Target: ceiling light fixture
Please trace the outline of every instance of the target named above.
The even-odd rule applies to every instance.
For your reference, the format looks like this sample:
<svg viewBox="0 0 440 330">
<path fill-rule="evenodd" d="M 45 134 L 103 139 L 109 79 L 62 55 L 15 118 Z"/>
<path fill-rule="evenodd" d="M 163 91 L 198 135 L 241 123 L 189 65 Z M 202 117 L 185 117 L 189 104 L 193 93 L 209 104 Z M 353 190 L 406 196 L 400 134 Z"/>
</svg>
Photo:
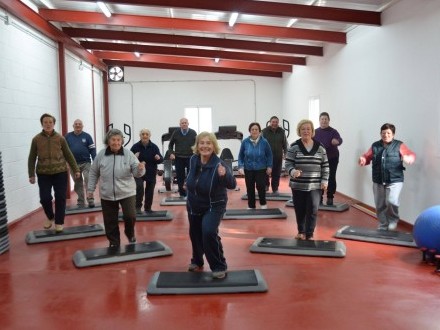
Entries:
<svg viewBox="0 0 440 330">
<path fill-rule="evenodd" d="M 55 9 L 54 5 L 52 4 L 50 0 L 38 0 L 49 9 Z"/>
<path fill-rule="evenodd" d="M 230 27 L 233 27 L 237 20 L 239 13 L 237 12 L 233 12 L 230 17 L 229 22 L 230 23 L 228 23 Z"/>
<path fill-rule="evenodd" d="M 97 4 L 106 17 L 111 17 L 112 15 L 108 7 L 104 2 L 100 1 L 98 1 Z"/>
<path fill-rule="evenodd" d="M 295 18 L 291 19 L 290 19 L 287 25 L 288 28 L 289 26 L 289 28 L 295 23 L 299 20 Z"/>
</svg>

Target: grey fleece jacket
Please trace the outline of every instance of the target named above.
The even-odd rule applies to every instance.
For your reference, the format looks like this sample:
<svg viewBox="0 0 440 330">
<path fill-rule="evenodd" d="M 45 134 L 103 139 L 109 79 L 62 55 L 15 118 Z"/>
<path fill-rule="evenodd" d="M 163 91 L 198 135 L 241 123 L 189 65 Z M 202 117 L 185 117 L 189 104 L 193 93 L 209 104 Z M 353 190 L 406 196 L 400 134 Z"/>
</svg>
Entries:
<svg viewBox="0 0 440 330">
<path fill-rule="evenodd" d="M 95 191 L 98 180 L 100 180 L 100 197 L 104 200 L 116 201 L 136 195 L 136 185 L 134 177 L 142 177 L 145 173 L 145 169 L 141 171 L 138 170 L 139 161 L 133 153 L 128 148 L 121 148 L 117 154 L 111 152 L 109 147 L 100 151 L 94 160 L 89 173 L 89 178 L 87 191 L 91 193 Z"/>
</svg>

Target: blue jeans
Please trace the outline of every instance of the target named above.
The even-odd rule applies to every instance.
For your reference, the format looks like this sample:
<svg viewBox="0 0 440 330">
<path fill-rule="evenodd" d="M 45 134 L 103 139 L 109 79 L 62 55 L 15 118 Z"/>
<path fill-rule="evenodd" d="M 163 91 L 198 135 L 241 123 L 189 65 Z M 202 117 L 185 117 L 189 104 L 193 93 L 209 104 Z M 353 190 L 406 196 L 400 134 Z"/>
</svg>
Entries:
<svg viewBox="0 0 440 330">
<path fill-rule="evenodd" d="M 186 196 L 186 192 L 183 188 L 187 173 L 189 172 L 189 162 L 190 158 L 188 157 L 176 157 L 175 160 L 175 167 L 177 180 L 179 195 L 182 196 Z"/>
<path fill-rule="evenodd" d="M 55 219 L 55 223 L 60 225 L 64 224 L 65 212 L 66 206 L 66 202 L 67 184 L 68 176 L 67 172 L 62 172 L 55 174 L 48 175 L 42 174 L 38 174 L 38 184 L 39 188 L 40 202 L 46 215 L 48 219 Z M 55 198 L 55 214 L 53 208 L 52 199 L 53 201 L 52 192 L 53 187 Z"/>
<path fill-rule="evenodd" d="M 403 182 L 396 182 L 398 183 L 383 184 L 373 183 L 373 191 L 376 210 L 377 217 L 379 221 L 379 229 L 383 229 L 387 230 L 389 224 L 393 223 L 397 223 L 399 220 L 399 215 L 398 211 L 399 207 L 399 197 L 403 186 Z"/>
<path fill-rule="evenodd" d="M 296 220 L 297 221 L 298 233 L 305 234 L 307 239 L 313 236 L 316 225 L 317 216 L 318 210 L 321 194 L 321 190 L 314 190 L 308 191 L 294 190 L 292 189 L 293 198 L 295 210 Z"/>
<path fill-rule="evenodd" d="M 191 263 L 201 266 L 204 264 L 203 257 L 204 253 L 212 271 L 227 271 L 227 264 L 223 254 L 223 249 L 220 236 L 218 234 L 218 229 L 225 210 L 225 208 L 221 207 L 216 209 L 209 209 L 204 212 L 196 214 L 190 214 L 188 211 L 188 217 L 190 225 L 189 231 L 192 247 L 192 256 Z"/>
<path fill-rule="evenodd" d="M 88 182 L 88 178 L 91 166 L 91 163 L 85 162 L 87 163 L 78 163 L 78 166 L 80 170 L 80 176 L 79 178 L 75 178 L 75 174 L 72 170 L 71 173 L 72 178 L 74 181 L 74 191 L 76 192 L 77 196 L 77 204 L 80 205 L 84 205 L 85 203 L 85 195 L 84 190 L 87 190 Z M 94 198 L 87 198 L 87 202 L 93 204 L 94 202 Z"/>
</svg>

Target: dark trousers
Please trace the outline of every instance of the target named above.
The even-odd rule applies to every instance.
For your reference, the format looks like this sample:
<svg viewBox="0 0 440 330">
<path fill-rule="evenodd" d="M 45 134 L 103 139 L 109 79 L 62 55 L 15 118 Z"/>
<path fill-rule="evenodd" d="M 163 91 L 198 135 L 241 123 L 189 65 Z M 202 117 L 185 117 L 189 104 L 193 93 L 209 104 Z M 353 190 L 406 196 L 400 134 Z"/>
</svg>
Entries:
<svg viewBox="0 0 440 330">
<path fill-rule="evenodd" d="M 144 210 L 147 211 L 151 210 L 153 201 L 155 185 L 156 185 L 156 180 L 152 181 L 148 181 L 147 179 L 143 178 L 135 178 L 136 184 L 136 209 L 141 209 L 143 201 L 144 201 L 144 206 Z M 145 183 L 145 189 L 144 186 L 144 181 Z M 145 200 L 144 200 L 144 196 L 145 196 Z"/>
<path fill-rule="evenodd" d="M 192 257 L 191 262 L 200 266 L 204 264 L 203 257 L 204 253 L 212 271 L 227 271 L 227 264 L 223 253 L 223 249 L 220 236 L 218 234 L 219 225 L 225 211 L 224 209 L 220 210 L 210 209 L 201 214 L 188 214 L 189 222 L 190 224 L 189 231 L 192 247 Z"/>
<path fill-rule="evenodd" d="M 272 188 L 272 192 L 278 191 L 281 174 L 282 169 L 282 165 L 283 159 L 277 159 L 273 158 L 273 164 L 271 176 L 267 175 L 266 176 L 266 186 L 267 188 L 271 187 Z"/>
<path fill-rule="evenodd" d="M 39 188 L 40 202 L 46 215 L 48 219 L 55 219 L 55 224 L 63 225 L 64 223 L 66 204 L 66 200 L 68 172 L 62 172 L 60 173 L 48 175 L 38 174 L 38 184 Z M 53 187 L 55 198 L 55 212 L 54 214 L 52 199 L 53 201 L 52 192 Z"/>
<path fill-rule="evenodd" d="M 175 165 L 176 175 L 177 179 L 178 189 L 180 196 L 186 196 L 186 192 L 183 188 L 187 173 L 189 172 L 189 162 L 190 158 L 188 156 L 187 158 L 181 157 L 176 157 L 175 160 Z"/>
<path fill-rule="evenodd" d="M 336 182 L 336 173 L 339 161 L 339 157 L 334 157 L 336 158 L 328 159 L 329 165 L 329 176 L 327 192 L 327 198 L 334 198 L 334 193 L 335 195 L 337 185 Z M 324 194 L 324 190 L 322 190 L 322 195 Z"/>
<path fill-rule="evenodd" d="M 256 187 L 258 194 L 260 205 L 266 205 L 266 193 L 265 189 L 266 175 L 266 169 L 258 170 L 248 170 L 244 170 L 248 201 L 248 208 L 255 208 L 256 204 L 255 187 Z"/>
<path fill-rule="evenodd" d="M 119 204 L 122 209 L 125 229 L 124 232 L 129 240 L 135 236 L 134 230 L 136 218 L 135 202 L 136 196 L 132 196 L 127 198 L 115 201 L 105 200 L 101 199 L 102 210 L 103 214 L 106 235 L 111 245 L 120 246 L 120 236 L 118 216 L 119 210 Z"/>
<path fill-rule="evenodd" d="M 315 229 L 316 225 L 317 216 L 321 193 L 321 190 L 314 190 L 308 191 L 294 190 L 292 189 L 293 198 L 295 210 L 296 220 L 297 221 L 298 233 L 305 234 L 307 239 L 308 238 L 312 237 Z"/>
</svg>

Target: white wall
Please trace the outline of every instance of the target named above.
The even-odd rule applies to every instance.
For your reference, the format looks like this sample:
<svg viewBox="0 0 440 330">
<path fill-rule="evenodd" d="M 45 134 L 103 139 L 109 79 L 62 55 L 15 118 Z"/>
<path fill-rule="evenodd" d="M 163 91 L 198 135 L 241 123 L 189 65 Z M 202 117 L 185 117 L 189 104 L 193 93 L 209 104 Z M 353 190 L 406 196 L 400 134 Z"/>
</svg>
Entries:
<svg viewBox="0 0 440 330">
<path fill-rule="evenodd" d="M 95 134 L 94 139 L 97 150 L 101 150 L 104 146 L 104 138 L 106 130 L 104 126 L 104 116 L 103 83 L 103 77 L 104 73 L 95 69 L 93 71 L 94 101 L 94 123 Z"/>
<path fill-rule="evenodd" d="M 38 185 L 31 185 L 28 180 L 27 161 L 32 138 L 41 131 L 40 117 L 44 112 L 56 116 L 55 130 L 61 133 L 58 57 L 58 45 L 9 15 L 11 24 L 4 24 L 6 13 L 0 8 L 0 149 L 2 156 L 3 181 L 5 186 L 8 218 L 8 222 L 18 219 L 40 207 Z M 95 79 L 93 83 L 90 65 L 84 62 L 84 70 L 78 70 L 79 61 L 71 54 L 66 52 L 65 62 L 66 70 L 68 129 L 72 129 L 73 121 L 77 118 L 84 119 L 85 129 L 93 135 L 95 125 L 101 135 L 103 131 L 102 124 L 102 84 L 101 73 L 94 73 Z M 93 99 L 95 103 L 95 119 L 93 115 Z M 92 94 L 92 86 L 96 87 Z"/>
<path fill-rule="evenodd" d="M 309 96 L 320 96 L 321 110 L 330 113 L 332 126 L 338 130 L 345 141 L 340 148 L 341 154 L 337 177 L 338 191 L 373 206 L 371 175 L 371 167 L 361 168 L 357 166 L 357 160 L 360 154 L 367 150 L 375 140 L 379 140 L 380 126 L 387 121 L 396 125 L 396 139 L 403 140 L 418 156 L 415 166 L 408 166 L 405 175 L 405 183 L 401 197 L 400 217 L 412 224 L 421 212 L 428 207 L 439 203 L 440 194 L 436 193 L 440 182 L 439 153 L 440 68 L 438 58 L 440 50 L 440 2 L 433 0 L 419 1 L 401 0 L 382 14 L 383 26 L 356 28 L 349 36 L 347 46 L 327 46 L 324 51 L 324 58 L 310 60 L 306 67 L 295 67 L 293 73 L 284 77 L 283 96 L 283 109 L 286 117 L 296 124 L 301 118 L 307 118 Z"/>
<path fill-rule="evenodd" d="M 0 149 L 2 153 L 3 173 L 3 178 L 5 186 L 8 218 L 9 222 L 26 214 L 39 207 L 38 186 L 30 184 L 28 180 L 27 159 L 32 138 L 41 131 L 40 116 L 46 112 L 52 114 L 59 120 L 59 95 L 57 55 L 56 44 L 24 26 L 13 17 L 10 25 L 2 23 L 6 13 L 0 9 L 0 133 Z M 61 125 L 57 120 L 55 129 L 59 131 Z"/>
<path fill-rule="evenodd" d="M 109 88 L 110 122 L 117 128 L 124 130 L 124 123 L 131 127 L 132 139 L 129 145 L 139 140 L 138 132 L 143 127 L 149 128 L 152 132 L 152 140 L 161 148 L 161 138 L 163 134 L 168 132 L 168 127 L 179 126 L 179 119 L 184 116 L 184 108 L 192 106 L 212 107 L 213 130 L 217 132 L 218 126 L 229 125 L 237 125 L 237 129 L 248 137 L 248 123 L 257 120 L 263 127 L 272 115 L 280 115 L 282 109 L 281 102 L 282 80 L 278 78 L 252 77 L 246 76 L 150 69 L 145 69 L 125 67 L 125 83 L 110 83 Z M 238 156 L 238 144 L 231 141 L 221 141 L 221 146 L 232 148 L 234 155 Z"/>
<path fill-rule="evenodd" d="M 77 119 L 82 120 L 84 125 L 84 131 L 89 133 L 93 138 L 95 134 L 94 121 L 94 106 L 93 91 L 92 68 L 88 63 L 83 62 L 67 50 L 65 53 L 66 85 L 67 113 L 67 129 L 69 132 L 73 130 L 73 122 Z"/>
</svg>

